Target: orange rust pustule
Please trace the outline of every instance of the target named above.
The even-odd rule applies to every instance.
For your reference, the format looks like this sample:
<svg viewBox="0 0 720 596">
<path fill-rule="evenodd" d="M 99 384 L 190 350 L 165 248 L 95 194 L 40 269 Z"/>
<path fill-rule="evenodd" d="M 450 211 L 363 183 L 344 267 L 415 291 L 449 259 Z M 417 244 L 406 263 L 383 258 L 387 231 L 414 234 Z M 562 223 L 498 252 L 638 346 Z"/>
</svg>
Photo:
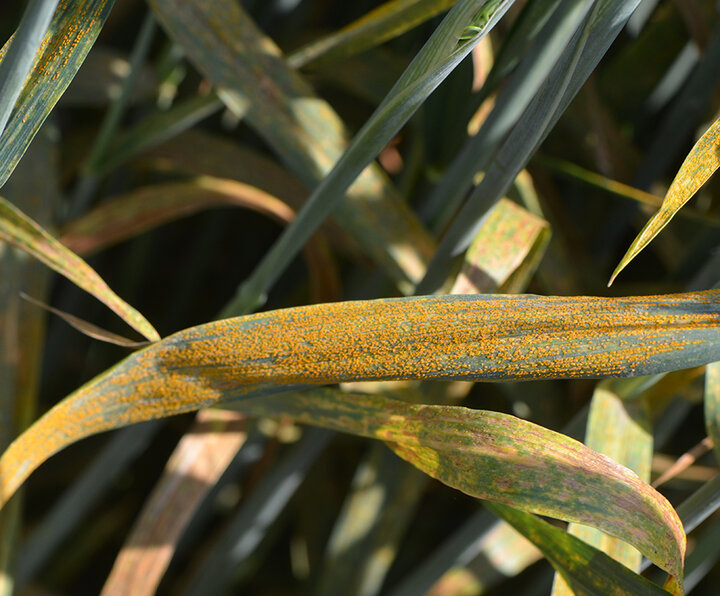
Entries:
<svg viewBox="0 0 720 596">
<path fill-rule="evenodd" d="M 516 380 L 542 378 L 624 376 L 666 371 L 720 360 L 720 291 L 710 291 L 669 296 L 618 298 L 551 298 L 532 296 L 444 296 L 337 303 L 295 308 L 219 321 L 187 329 L 134 354 L 83 387 L 45 415 L 30 431 L 13 444 L 0 462 L 0 497 L 9 496 L 36 466 L 54 452 L 84 436 L 136 422 L 188 411 L 223 401 L 279 392 L 296 386 L 379 379 L 457 379 Z"/>
</svg>

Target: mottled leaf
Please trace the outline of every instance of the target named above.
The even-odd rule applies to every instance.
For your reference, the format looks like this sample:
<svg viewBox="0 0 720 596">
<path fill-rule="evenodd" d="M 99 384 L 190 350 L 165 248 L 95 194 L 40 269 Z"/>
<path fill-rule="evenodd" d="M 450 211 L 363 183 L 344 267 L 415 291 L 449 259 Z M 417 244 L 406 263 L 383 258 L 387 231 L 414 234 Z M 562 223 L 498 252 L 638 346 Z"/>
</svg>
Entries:
<svg viewBox="0 0 720 596">
<path fill-rule="evenodd" d="M 635 239 L 611 276 L 609 284 L 611 284 L 617 276 L 637 254 L 649 244 L 671 220 L 674 216 L 713 174 L 720 165 L 720 118 L 703 134 L 686 158 L 671 185 L 663 201 L 661 208 L 647 223 Z"/>
<path fill-rule="evenodd" d="M 302 422 L 385 440 L 393 451 L 433 477 L 470 495 L 507 504 L 523 510 L 599 527 L 633 544 L 654 562 L 677 578 L 681 576 L 685 537 L 679 518 L 665 498 L 639 479 L 633 472 L 568 437 L 506 414 L 448 406 L 419 406 L 371 395 L 344 395 L 332 389 L 254 399 L 238 404 L 238 408 L 253 415 L 280 413 Z"/>
<path fill-rule="evenodd" d="M 600 383 L 594 392 L 589 412 L 585 444 L 593 450 L 600 452 L 632 470 L 645 482 L 649 482 L 653 450 L 653 439 L 647 407 L 642 398 L 627 399 L 627 383 L 609 380 Z M 567 531 L 572 535 L 597 548 L 635 572 L 640 571 L 641 557 L 639 552 L 626 543 L 585 525 L 571 524 Z M 552 596 L 572 594 L 572 590 L 561 576 L 556 578 Z"/>
<path fill-rule="evenodd" d="M 0 196 L 0 239 L 28 253 L 67 278 L 108 306 L 131 326 L 148 339 L 154 341 L 159 339 L 158 333 L 142 315 L 113 292 L 94 270 L 84 261 L 60 243 L 36 223 Z"/>
<path fill-rule="evenodd" d="M 298 386 L 375 379 L 528 379 L 546 377 L 596 377 L 646 374 L 696 365 L 720 358 L 720 292 L 710 291 L 658 297 L 602 298 L 562 298 L 526 296 L 447 296 L 338 303 L 295 308 L 210 323 L 182 331 L 135 353 L 58 404 L 9 447 L 0 461 L 0 493 L 3 503 L 41 462 L 58 450 L 83 437 L 134 422 L 156 418 L 212 405 L 271 394 Z M 418 437 L 397 451 L 428 472 L 443 473 L 443 481 L 455 486 L 464 481 L 460 466 L 439 460 L 432 444 Z M 427 410 L 438 414 L 431 423 L 418 422 L 417 431 L 459 432 L 472 415 L 467 410 L 452 416 L 447 410 Z M 303 411 L 287 413 L 319 425 L 320 415 L 312 412 L 299 394 L 287 404 Z M 615 465 L 618 479 L 632 480 L 639 496 L 647 487 L 632 473 Z M 671 563 L 643 545 L 641 552 L 678 572 L 678 561 Z M 600 525 L 601 529 L 641 547 L 637 538 Z M 592 524 L 590 510 L 586 507 L 573 521 Z M 346 417 L 337 414 L 327 419 L 345 430 Z M 608 458 L 593 455 L 585 465 L 608 464 Z M 535 485 L 526 487 L 528 499 L 539 498 Z M 375 397 L 366 397 L 356 405 L 367 410 Z M 377 415 L 388 416 L 391 404 L 384 404 Z M 600 494 L 607 495 L 607 479 L 604 475 Z M 602 514 L 609 504 L 604 502 L 592 514 Z M 380 433 L 380 438 L 395 441 L 401 438 Z M 549 470 L 544 467 L 535 472 L 544 478 Z M 647 542 L 663 544 L 660 535 Z M 506 492 L 508 488 L 501 482 L 496 488 Z M 463 440 L 475 444 L 468 432 Z M 643 527 L 640 518 L 630 526 Z"/>
</svg>

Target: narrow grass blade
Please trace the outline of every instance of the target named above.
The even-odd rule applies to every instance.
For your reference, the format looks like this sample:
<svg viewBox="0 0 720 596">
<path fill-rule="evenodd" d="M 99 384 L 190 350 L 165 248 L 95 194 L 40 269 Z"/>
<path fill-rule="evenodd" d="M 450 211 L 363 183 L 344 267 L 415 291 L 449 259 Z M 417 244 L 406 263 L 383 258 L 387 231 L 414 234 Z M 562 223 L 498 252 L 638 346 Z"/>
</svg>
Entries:
<svg viewBox="0 0 720 596">
<path fill-rule="evenodd" d="M 190 181 L 142 187 L 126 195 L 109 199 L 89 213 L 66 226 L 60 239 L 61 243 L 78 254 L 85 255 L 98 251 L 166 223 L 207 209 L 228 206 L 248 208 L 268 216 L 284 225 L 288 225 L 295 215 L 292 209 L 275 197 L 255 187 L 235 181 L 209 177 L 201 177 Z M 304 248 L 313 290 L 313 297 L 317 302 L 338 300 L 340 292 L 337 268 L 322 233 L 318 232 L 310 240 Z"/>
<path fill-rule="evenodd" d="M 219 89 L 218 94 L 232 111 L 239 111 L 297 176 L 310 188 L 315 187 L 341 156 L 346 146 L 346 132 L 342 123 L 330 106 L 318 98 L 307 82 L 285 64 L 273 42 L 262 34 L 248 16 L 236 3 L 229 0 L 207 6 L 203 3 L 153 0 L 152 5 L 159 19 L 196 65 Z M 378 148 L 364 152 L 367 159 L 345 180 L 342 186 L 329 189 L 333 205 L 323 203 L 308 210 L 313 201 L 299 213 L 296 221 L 281 238 L 291 234 L 293 239 L 282 249 L 277 246 L 266 255 L 263 271 L 275 280 L 337 203 L 337 219 L 363 251 L 406 291 L 420 278 L 434 247 L 431 239 L 376 166 L 367 170 L 349 191 L 347 200 L 342 200 L 348 187 L 390 139 L 401 123 L 394 130 Z M 237 303 L 224 314 L 242 312 L 248 308 Z M 263 287 L 251 300 L 254 308 L 267 288 Z M 272 280 L 262 284 L 268 287 Z"/>
<path fill-rule="evenodd" d="M 299 386 L 353 381 L 405 379 L 512 380 L 546 378 L 575 378 L 642 375 L 696 366 L 720 359 L 720 290 L 667 296 L 616 298 L 565 298 L 529 296 L 451 296 L 361 301 L 307 306 L 218 321 L 184 330 L 135 353 L 61 402 L 11 445 L 0 461 L 0 496 L 3 503 L 35 468 L 51 454 L 82 437 L 135 422 L 171 415 L 229 401 L 277 392 Z"/>
<path fill-rule="evenodd" d="M 25 80 L 32 66 L 35 56 L 39 49 L 57 6 L 59 0 L 30 0 L 24 12 L 19 26 L 15 34 L 9 42 L 9 46 L 0 64 L 0 139 L 5 128 L 17 99 L 22 91 Z"/>
<path fill-rule="evenodd" d="M 485 177 L 470 195 L 445 235 L 419 287 L 419 293 L 433 293 L 444 283 L 453 260 L 468 248 L 482 216 L 508 189 L 517 175 L 525 166 L 541 142 L 553 127 L 629 19 L 640 0 L 598 0 L 584 29 L 576 34 L 530 104 L 496 153 L 486 170 Z"/>
<path fill-rule="evenodd" d="M 99 174 L 106 173 L 145 151 L 185 131 L 217 111 L 224 105 L 214 93 L 202 96 L 194 97 L 176 105 L 167 111 L 157 112 L 147 117 L 129 130 L 116 136 L 105 153 L 95 162 L 93 172 Z"/>
<path fill-rule="evenodd" d="M 4 184 L 59 98 L 70 83 L 96 39 L 113 5 L 113 0 L 60 0 L 36 58 L 1 138 L 0 149 L 0 187 Z"/>
<path fill-rule="evenodd" d="M 653 439 L 647 406 L 641 398 L 631 400 L 625 399 L 627 383 L 615 381 L 602 381 L 594 392 L 590 408 L 585 444 L 593 450 L 600 452 L 632 470 L 645 482 L 649 482 L 653 450 Z M 636 573 L 640 571 L 641 557 L 639 552 L 626 543 L 604 534 L 596 529 L 571 523 L 568 532 L 572 535 L 597 548 Z M 572 594 L 572 590 L 561 575 L 554 580 L 553 596 Z"/>
<path fill-rule="evenodd" d="M 289 55 L 287 62 L 292 68 L 299 68 L 315 62 L 323 62 L 338 61 L 380 44 L 401 34 L 452 7 L 458 0 L 390 0 L 338 31 L 310 43 Z"/>
<path fill-rule="evenodd" d="M 600 596 L 615 595 L 620 596 L 628 594 L 639 595 L 667 595 L 668 592 L 628 569 L 608 556 L 571 535 L 534 516 L 497 504 L 488 504 L 488 507 L 504 520 L 511 524 L 537 546 L 570 586 L 574 594 Z M 675 594 L 682 594 L 681 590 Z"/>
<path fill-rule="evenodd" d="M 547 2 L 530 2 L 525 4 L 500 48 L 496 56 L 491 70 L 476 101 L 477 105 L 494 92 L 506 76 L 510 74 L 520 61 L 527 48 L 540 33 L 543 27 L 560 3 L 560 0 L 551 0 Z"/>
<path fill-rule="evenodd" d="M 91 338 L 127 348 L 136 348 L 149 345 L 152 342 L 146 341 L 134 341 L 99 327 L 85 320 L 55 308 L 22 292 L 20 296 L 25 300 L 37 307 L 58 316 L 75 329 Z"/>
<path fill-rule="evenodd" d="M 244 416 L 233 412 L 212 409 L 199 411 L 194 425 L 182 438 L 168 461 L 163 473 L 146 503 L 116 560 L 112 570 L 101 592 L 103 596 L 125 595 L 150 596 L 154 594 L 173 555 L 176 545 L 200 504 L 224 472 L 246 440 Z"/>
<path fill-rule="evenodd" d="M 720 459 L 720 362 L 715 362 L 707 364 L 705 375 L 705 386 L 704 405 L 705 423 L 708 435 L 713 440 L 714 454 Z"/>
<path fill-rule="evenodd" d="M 554 12 L 504 88 L 498 96 L 493 109 L 478 132 L 466 142 L 442 180 L 428 200 L 429 204 L 440 210 L 436 215 L 435 229 L 444 229 L 461 204 L 478 173 L 486 169 L 495 151 L 521 116 L 560 57 L 576 31 L 582 24 L 593 4 L 593 0 L 565 0 Z"/>
<path fill-rule="evenodd" d="M 664 198 L 629 185 L 625 184 L 579 166 L 568 161 L 538 156 L 533 159 L 533 163 L 576 180 L 580 180 L 594 187 L 603 189 L 615 195 L 653 207 L 658 209 L 662 204 Z M 691 208 L 686 208 L 676 212 L 679 216 L 684 217 L 713 226 L 720 226 L 720 218 L 712 214 L 695 210 Z"/>
<path fill-rule="evenodd" d="M 682 207 L 712 175 L 720 166 L 720 118 L 703 134 L 686 158 L 671 185 L 660 209 L 647 223 L 635 239 L 611 276 L 608 286 L 636 255 L 652 241 Z"/>
<path fill-rule="evenodd" d="M 7 242 L 28 253 L 42 262 L 100 300 L 131 326 L 151 341 L 159 340 L 159 335 L 149 322 L 137 311 L 115 294 L 92 268 L 84 261 L 65 247 L 42 228 L 6 200 L 0 197 L 0 240 Z"/>
</svg>

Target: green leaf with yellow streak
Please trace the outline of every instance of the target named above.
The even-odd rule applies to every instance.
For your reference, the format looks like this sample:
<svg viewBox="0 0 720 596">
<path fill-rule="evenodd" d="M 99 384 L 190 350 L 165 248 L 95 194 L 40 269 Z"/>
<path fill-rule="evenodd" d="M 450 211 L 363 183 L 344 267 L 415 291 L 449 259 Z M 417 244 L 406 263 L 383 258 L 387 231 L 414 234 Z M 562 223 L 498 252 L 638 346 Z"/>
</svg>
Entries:
<svg viewBox="0 0 720 596">
<path fill-rule="evenodd" d="M 720 290 L 664 296 L 619 298 L 511 296 L 440 296 L 313 305 L 218 321 L 184 330 L 133 354 L 58 404 L 8 448 L 0 461 L 0 501 L 5 502 L 31 472 L 50 455 L 82 437 L 135 422 L 162 417 L 220 403 L 237 403 L 294 388 L 349 381 L 406 379 L 509 380 L 563 377 L 633 376 L 695 366 L 720 359 Z M 399 429 L 409 430 L 407 417 L 414 407 L 423 413 L 414 439 L 407 439 L 398 450 L 417 465 L 454 486 L 467 482 L 466 471 L 478 472 L 473 464 L 463 473 L 456 463 L 439 457 L 432 433 L 451 434 L 454 449 L 490 448 L 505 435 L 494 435 L 489 444 L 475 431 L 462 426 L 476 415 L 469 410 L 424 409 L 404 404 Z M 621 528 L 594 523 L 609 534 L 624 538 L 674 575 L 680 572 L 683 535 L 671 509 L 662 509 L 668 520 L 660 524 L 675 536 L 676 553 L 662 558 L 651 545 L 668 545 L 658 537 L 637 537 L 642 520 L 626 521 L 646 505 L 647 487 L 631 472 L 580 445 L 590 465 L 615 466 L 617 481 L 630 482 L 642 503 L 631 496 L 630 512 L 615 519 Z M 398 407 L 386 401 L 375 409 L 382 420 L 373 436 L 398 443 L 397 430 L 383 434 L 394 419 L 386 416 Z M 589 517 L 563 516 L 587 524 L 623 499 L 584 502 L 582 509 Z M 337 410 L 327 418 L 340 430 L 353 431 L 347 414 Z M 300 420 L 310 409 L 299 394 L 286 405 L 301 408 L 295 414 Z M 354 404 L 367 413 L 375 398 L 365 397 Z M 509 470 L 496 478 L 524 472 L 513 458 Z M 602 475 L 598 495 L 608 495 L 608 477 Z M 545 449 L 550 436 L 539 427 L 540 448 Z M 505 495 L 511 489 L 501 481 L 495 488 Z M 575 443 L 557 434 L 557 439 L 576 450 Z M 516 430 L 529 431 L 534 426 L 519 422 Z M 481 413 L 478 421 L 494 419 L 491 413 Z M 529 500 L 539 487 L 527 485 Z M 562 493 L 556 485 L 547 487 L 554 494 Z M 574 492 L 585 485 L 573 480 Z M 572 479 L 577 470 L 565 468 Z M 549 469 L 542 466 L 543 482 Z M 319 413 L 310 422 L 319 423 Z"/>
<path fill-rule="evenodd" d="M 0 196 L 0 239 L 30 254 L 92 295 L 105 304 L 125 321 L 150 341 L 160 340 L 159 334 L 142 315 L 113 292 L 96 272 L 83 260 L 63 245 L 40 226 L 5 199 Z"/>
<path fill-rule="evenodd" d="M 57 8 L 33 65 L 11 115 L 0 142 L 0 187 L 5 183 L 50 112 L 74 77 L 94 43 L 113 5 L 113 0 L 61 0 Z M 7 43 L 0 54 L 1 60 L 7 50 Z"/>
<path fill-rule="evenodd" d="M 720 166 L 720 119 L 718 119 L 703 135 L 687 156 L 669 189 L 658 212 L 650 219 L 635 239 L 613 273 L 608 285 L 612 283 L 617 276 L 629 263 L 642 250 L 651 242 L 670 221 L 679 210 L 685 205 Z"/>
</svg>

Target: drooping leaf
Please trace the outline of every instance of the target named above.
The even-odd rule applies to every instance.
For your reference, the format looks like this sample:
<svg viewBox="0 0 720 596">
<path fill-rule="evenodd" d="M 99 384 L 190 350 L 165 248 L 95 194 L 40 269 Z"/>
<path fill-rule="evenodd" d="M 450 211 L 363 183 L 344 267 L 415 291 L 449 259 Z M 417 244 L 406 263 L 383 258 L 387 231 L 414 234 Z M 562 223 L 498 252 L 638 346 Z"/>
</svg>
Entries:
<svg viewBox="0 0 720 596">
<path fill-rule="evenodd" d="M 609 284 L 611 284 L 617 276 L 637 254 L 649 244 L 662 230 L 682 207 L 700 188 L 720 166 L 720 118 L 700 138 L 686 158 L 671 185 L 663 201 L 661 208 L 647 223 L 635 239 L 611 276 Z"/>
<path fill-rule="evenodd" d="M 158 333 L 142 315 L 113 292 L 96 272 L 84 261 L 60 243 L 41 227 L 6 200 L 0 196 L 0 239 L 28 253 L 94 296 L 110 308 L 131 326 L 152 342 L 160 339 Z"/>
<path fill-rule="evenodd" d="M 532 515 L 514 510 L 509 507 L 491 503 L 487 506 L 500 517 L 510 523 L 537 546 L 570 586 L 574 594 L 582 596 L 632 595 L 668 595 L 666 591 L 639 575 L 635 574 L 600 551 L 569 534 Z M 681 590 L 675 593 L 682 594 Z"/>
<path fill-rule="evenodd" d="M 182 331 L 135 353 L 58 404 L 13 443 L 0 460 L 0 496 L 4 503 L 32 471 L 53 453 L 82 437 L 135 422 L 165 416 L 215 404 L 261 396 L 300 386 L 372 379 L 472 379 L 505 380 L 556 377 L 596 377 L 646 374 L 696 365 L 720 358 L 720 291 L 712 291 L 658 297 L 604 298 L 549 298 L 530 296 L 453 296 L 349 302 L 294 308 L 210 323 Z M 427 470 L 437 463 L 421 440 L 414 444 L 427 459 L 417 462 Z M 443 415 L 438 418 L 442 425 L 457 422 Z M 291 403 L 303 404 L 298 396 Z"/>
<path fill-rule="evenodd" d="M 599 527 L 633 544 L 654 562 L 677 578 L 681 577 L 685 535 L 677 515 L 665 498 L 625 468 L 568 437 L 506 414 L 448 406 L 419 406 L 375 396 L 346 395 L 331 389 L 253 399 L 238 404 L 239 410 L 256 415 L 280 413 L 302 422 L 385 440 L 393 451 L 433 477 L 470 495 L 503 503 L 523 510 Z"/>
<path fill-rule="evenodd" d="M 187 181 L 141 187 L 125 195 L 108 199 L 96 208 L 65 227 L 60 242 L 78 254 L 86 255 L 103 249 L 160 225 L 211 208 L 230 206 L 248 208 L 268 216 L 284 225 L 288 225 L 294 217 L 294 211 L 279 199 L 253 186 L 231 180 L 203 176 Z M 337 300 L 340 292 L 336 267 L 322 234 L 318 232 L 309 240 L 304 250 L 310 274 L 314 300 L 318 302 Z"/>
<path fill-rule="evenodd" d="M 43 42 L 1 138 L 0 149 L 0 187 L 5 183 L 37 132 L 64 91 L 70 83 L 95 41 L 113 5 L 113 0 L 60 0 Z"/>
</svg>

